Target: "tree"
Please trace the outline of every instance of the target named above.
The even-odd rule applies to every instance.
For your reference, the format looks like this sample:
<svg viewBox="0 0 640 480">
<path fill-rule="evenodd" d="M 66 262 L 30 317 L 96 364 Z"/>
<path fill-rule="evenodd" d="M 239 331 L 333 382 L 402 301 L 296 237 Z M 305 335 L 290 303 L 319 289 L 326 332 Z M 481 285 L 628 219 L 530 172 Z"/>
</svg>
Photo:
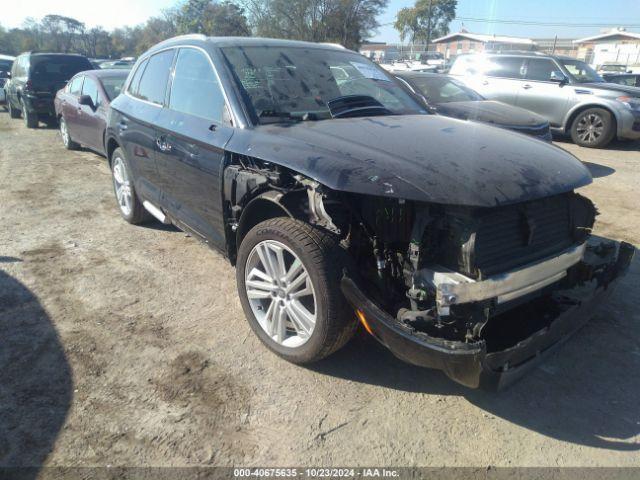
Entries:
<svg viewBox="0 0 640 480">
<path fill-rule="evenodd" d="M 179 34 L 200 33 L 211 36 L 246 36 L 251 34 L 243 8 L 229 1 L 225 1 L 220 3 L 209 0 L 187 0 L 182 6 L 175 11 L 177 30 Z"/>
<path fill-rule="evenodd" d="M 398 12 L 394 26 L 398 31 L 403 42 L 408 38 L 411 43 L 422 42 L 428 43 L 431 39 L 443 36 L 449 33 L 449 24 L 454 19 L 456 14 L 457 0 L 416 0 L 414 7 L 403 8 Z"/>
<path fill-rule="evenodd" d="M 357 48 L 367 38 L 378 25 L 377 17 L 387 6 L 389 0 L 243 0 L 255 34 L 259 36 L 284 38 L 310 41 L 339 43 L 349 48 Z"/>
<path fill-rule="evenodd" d="M 56 51 L 63 52 L 68 52 L 72 50 L 74 45 L 74 41 L 84 32 L 85 27 L 84 23 L 70 17 L 58 15 L 46 15 L 42 20 L 40 25 L 43 34 L 46 35 L 51 43 L 51 47 Z"/>
</svg>

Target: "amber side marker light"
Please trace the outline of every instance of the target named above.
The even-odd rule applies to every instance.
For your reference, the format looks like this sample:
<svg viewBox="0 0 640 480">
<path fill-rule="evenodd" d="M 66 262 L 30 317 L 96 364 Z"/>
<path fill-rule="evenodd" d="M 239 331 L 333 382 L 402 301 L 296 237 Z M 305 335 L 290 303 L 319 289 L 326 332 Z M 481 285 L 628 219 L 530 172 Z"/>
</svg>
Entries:
<svg viewBox="0 0 640 480">
<path fill-rule="evenodd" d="M 357 317 L 358 317 L 361 323 L 364 327 L 365 329 L 370 335 L 375 336 L 371 328 L 368 323 L 364 314 L 361 310 L 356 310 Z"/>
</svg>

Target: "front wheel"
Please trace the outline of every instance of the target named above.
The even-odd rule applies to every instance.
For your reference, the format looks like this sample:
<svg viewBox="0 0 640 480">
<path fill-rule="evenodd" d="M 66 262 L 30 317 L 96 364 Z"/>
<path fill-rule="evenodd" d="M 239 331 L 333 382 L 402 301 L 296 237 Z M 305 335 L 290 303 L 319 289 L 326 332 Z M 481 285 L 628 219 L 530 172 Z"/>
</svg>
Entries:
<svg viewBox="0 0 640 480">
<path fill-rule="evenodd" d="M 573 122 L 571 129 L 571 135 L 573 142 L 583 147 L 594 148 L 602 148 L 609 144 L 613 139 L 615 135 L 615 122 L 610 112 L 600 108 L 591 108 L 579 113 Z"/>
<path fill-rule="evenodd" d="M 262 342 L 272 351 L 291 362 L 301 364 L 317 361 L 329 355 L 341 347 L 351 338 L 356 326 L 355 317 L 349 308 L 339 287 L 345 255 L 332 235 L 300 221 L 289 218 L 277 218 L 260 223 L 248 232 L 239 247 L 236 273 L 238 289 L 243 309 L 251 327 Z"/>
<path fill-rule="evenodd" d="M 68 126 L 64 117 L 61 117 L 59 123 L 60 134 L 63 142 L 64 147 L 68 150 L 76 150 L 80 148 L 80 145 L 72 140 L 69 133 Z"/>
</svg>

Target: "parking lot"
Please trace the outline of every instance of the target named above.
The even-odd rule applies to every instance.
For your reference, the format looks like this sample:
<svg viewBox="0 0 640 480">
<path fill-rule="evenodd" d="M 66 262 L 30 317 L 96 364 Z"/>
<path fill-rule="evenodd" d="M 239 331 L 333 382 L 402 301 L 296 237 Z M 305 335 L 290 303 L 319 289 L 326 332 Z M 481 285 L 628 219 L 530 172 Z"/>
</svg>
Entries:
<svg viewBox="0 0 640 480">
<path fill-rule="evenodd" d="M 636 257 L 631 269 L 607 304 L 601 305 L 592 322 L 541 366 L 507 391 L 496 393 L 468 390 L 451 382 L 441 373 L 405 365 L 361 331 L 348 346 L 322 363 L 306 368 L 294 366 L 268 352 L 250 330 L 237 299 L 234 270 L 224 258 L 179 230 L 155 223 L 136 228 L 122 221 L 117 210 L 106 160 L 88 151 L 67 152 L 54 129 L 27 130 L 22 123 L 0 112 L 0 365 L 0 458 L 3 464 L 84 466 L 105 465 L 257 465 L 576 466 L 640 466 L 640 382 L 640 260 Z M 582 191 L 595 202 L 600 212 L 596 233 L 640 245 L 640 143 L 615 143 L 605 150 L 589 150 L 561 141 L 558 145 L 579 157 L 593 173 L 594 183 Z"/>
</svg>

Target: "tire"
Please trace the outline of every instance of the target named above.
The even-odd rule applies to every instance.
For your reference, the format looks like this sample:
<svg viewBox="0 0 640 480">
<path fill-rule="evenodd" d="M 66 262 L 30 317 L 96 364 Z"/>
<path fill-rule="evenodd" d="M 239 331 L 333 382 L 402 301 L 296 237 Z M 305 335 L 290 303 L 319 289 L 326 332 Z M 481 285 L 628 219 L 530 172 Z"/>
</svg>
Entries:
<svg viewBox="0 0 640 480">
<path fill-rule="evenodd" d="M 616 125 L 611 113 L 605 109 L 597 108 L 590 108 L 579 113 L 574 120 L 571 127 L 571 137 L 574 143 L 581 146 L 589 148 L 602 148 L 609 144 L 615 136 L 616 132 Z"/>
<path fill-rule="evenodd" d="M 28 111 L 24 102 L 24 100 L 21 101 L 22 114 L 24 121 L 25 126 L 28 128 L 37 128 L 39 123 L 37 114 Z"/>
<path fill-rule="evenodd" d="M 65 117 L 61 117 L 59 122 L 60 128 L 60 133 L 63 143 L 64 147 L 68 150 L 78 150 L 80 147 L 80 145 L 72 140 L 70 136 L 66 122 L 64 118 Z"/>
<path fill-rule="evenodd" d="M 15 119 L 20 118 L 20 111 L 15 109 L 12 105 L 11 101 L 7 98 L 7 105 L 9 113 L 10 118 Z"/>
<path fill-rule="evenodd" d="M 303 364 L 317 361 L 331 354 L 346 344 L 355 330 L 357 322 L 339 287 L 342 274 L 342 267 L 346 262 L 345 254 L 339 246 L 334 236 L 301 221 L 288 218 L 277 218 L 262 222 L 249 231 L 239 247 L 236 273 L 238 290 L 243 310 L 252 329 L 261 341 L 273 352 L 292 363 Z M 270 268 L 264 268 L 263 260 L 266 254 L 272 261 L 270 266 L 277 268 L 278 251 L 282 251 L 285 267 L 278 272 L 293 273 L 296 257 L 301 263 L 303 271 L 292 276 L 288 282 L 259 281 L 265 277 L 254 275 L 257 268 L 263 276 Z M 312 329 L 300 328 L 301 304 L 307 313 L 315 316 L 315 322 Z M 299 278 L 306 272 L 308 281 L 295 287 L 293 279 Z M 256 277 L 261 286 L 251 290 L 251 299 L 247 286 L 256 285 Z M 303 297 L 304 290 L 313 292 Z M 281 323 L 275 322 L 276 318 L 281 319 Z M 264 248 L 273 249 L 266 253 Z M 278 329 L 277 324 L 286 326 Z"/>
<path fill-rule="evenodd" d="M 113 153 L 111 159 L 112 178 L 114 187 L 114 192 L 121 216 L 130 224 L 140 224 L 150 220 L 151 216 L 146 210 L 136 194 L 130 168 L 127 160 L 121 148 L 117 148 Z M 124 190 L 120 189 L 124 186 Z"/>
</svg>

